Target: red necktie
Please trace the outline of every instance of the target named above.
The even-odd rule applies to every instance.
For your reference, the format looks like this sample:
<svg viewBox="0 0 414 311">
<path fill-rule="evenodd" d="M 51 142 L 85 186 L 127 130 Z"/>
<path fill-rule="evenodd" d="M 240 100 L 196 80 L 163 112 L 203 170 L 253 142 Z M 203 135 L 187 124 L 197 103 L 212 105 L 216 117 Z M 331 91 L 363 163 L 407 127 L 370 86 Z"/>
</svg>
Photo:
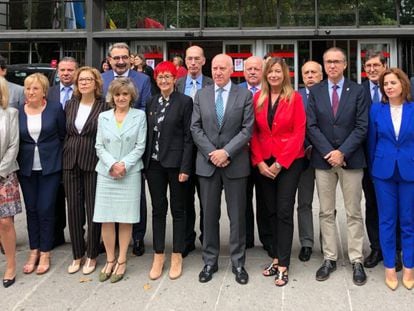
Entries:
<svg viewBox="0 0 414 311">
<path fill-rule="evenodd" d="M 335 117 L 339 106 L 339 97 L 337 91 L 337 89 L 340 87 L 337 85 L 333 85 L 332 100 L 332 108 L 334 117 Z"/>
</svg>

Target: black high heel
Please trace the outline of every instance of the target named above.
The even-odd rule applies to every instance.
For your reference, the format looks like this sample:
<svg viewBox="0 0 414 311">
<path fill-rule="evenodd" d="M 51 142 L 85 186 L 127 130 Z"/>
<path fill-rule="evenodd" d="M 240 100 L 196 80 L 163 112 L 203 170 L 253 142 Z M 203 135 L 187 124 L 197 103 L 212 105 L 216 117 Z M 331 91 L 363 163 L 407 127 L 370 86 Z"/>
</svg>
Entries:
<svg viewBox="0 0 414 311">
<path fill-rule="evenodd" d="M 13 279 L 3 279 L 3 285 L 6 289 L 7 288 L 13 285 L 15 282 L 16 277 L 11 278 Z"/>
</svg>

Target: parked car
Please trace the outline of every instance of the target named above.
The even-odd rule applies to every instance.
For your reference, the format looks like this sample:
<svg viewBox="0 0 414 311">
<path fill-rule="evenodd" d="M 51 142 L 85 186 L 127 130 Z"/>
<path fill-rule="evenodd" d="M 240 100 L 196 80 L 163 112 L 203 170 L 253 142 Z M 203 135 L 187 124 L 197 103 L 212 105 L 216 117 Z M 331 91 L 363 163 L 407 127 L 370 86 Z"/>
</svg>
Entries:
<svg viewBox="0 0 414 311">
<path fill-rule="evenodd" d="M 7 71 L 6 78 L 8 81 L 24 86 L 24 81 L 26 77 L 33 73 L 43 73 L 48 79 L 50 83 L 50 86 L 52 86 L 59 83 L 59 79 L 57 75 L 57 71 L 56 68 L 51 67 L 50 64 L 44 63 L 40 63 L 36 64 L 15 64 L 7 66 Z"/>
</svg>

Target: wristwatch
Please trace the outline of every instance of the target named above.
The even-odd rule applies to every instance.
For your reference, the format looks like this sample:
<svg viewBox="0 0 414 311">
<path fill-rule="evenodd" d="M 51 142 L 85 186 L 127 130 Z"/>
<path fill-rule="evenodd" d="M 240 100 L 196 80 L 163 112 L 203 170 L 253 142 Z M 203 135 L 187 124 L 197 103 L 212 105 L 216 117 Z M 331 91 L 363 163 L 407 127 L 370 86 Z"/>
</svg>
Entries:
<svg viewBox="0 0 414 311">
<path fill-rule="evenodd" d="M 279 169 L 283 166 L 280 165 L 280 163 L 278 163 L 277 161 L 275 162 L 274 163 L 277 169 Z"/>
</svg>

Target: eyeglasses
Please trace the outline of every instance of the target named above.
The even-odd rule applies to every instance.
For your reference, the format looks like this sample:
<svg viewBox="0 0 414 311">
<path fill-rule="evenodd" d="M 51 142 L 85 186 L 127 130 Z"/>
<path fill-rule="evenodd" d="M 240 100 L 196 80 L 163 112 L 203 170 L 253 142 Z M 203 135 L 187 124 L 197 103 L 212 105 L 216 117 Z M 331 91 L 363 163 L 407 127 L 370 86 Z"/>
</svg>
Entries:
<svg viewBox="0 0 414 311">
<path fill-rule="evenodd" d="M 372 64 L 368 64 L 364 65 L 364 68 L 367 69 L 379 69 L 382 65 L 383 67 L 383 65 L 379 63 L 376 63 Z"/>
<path fill-rule="evenodd" d="M 88 78 L 80 78 L 78 79 L 78 83 L 82 83 L 89 84 L 93 82 L 94 80 L 95 82 L 95 79 L 90 77 L 86 77 Z"/>
<path fill-rule="evenodd" d="M 343 60 L 328 60 L 324 61 L 325 64 L 331 66 L 329 65 L 334 65 L 336 66 L 340 64 L 346 62 Z"/>
<path fill-rule="evenodd" d="M 160 81 L 164 80 L 164 79 L 168 81 L 172 79 L 174 77 L 171 75 L 165 75 L 163 76 L 159 75 L 158 77 L 157 75 L 157 80 Z"/>
<path fill-rule="evenodd" d="M 117 56 L 111 57 L 112 59 L 116 61 L 120 61 L 121 59 L 125 61 L 129 59 L 130 57 L 127 55 L 123 55 L 121 56 Z"/>
</svg>

